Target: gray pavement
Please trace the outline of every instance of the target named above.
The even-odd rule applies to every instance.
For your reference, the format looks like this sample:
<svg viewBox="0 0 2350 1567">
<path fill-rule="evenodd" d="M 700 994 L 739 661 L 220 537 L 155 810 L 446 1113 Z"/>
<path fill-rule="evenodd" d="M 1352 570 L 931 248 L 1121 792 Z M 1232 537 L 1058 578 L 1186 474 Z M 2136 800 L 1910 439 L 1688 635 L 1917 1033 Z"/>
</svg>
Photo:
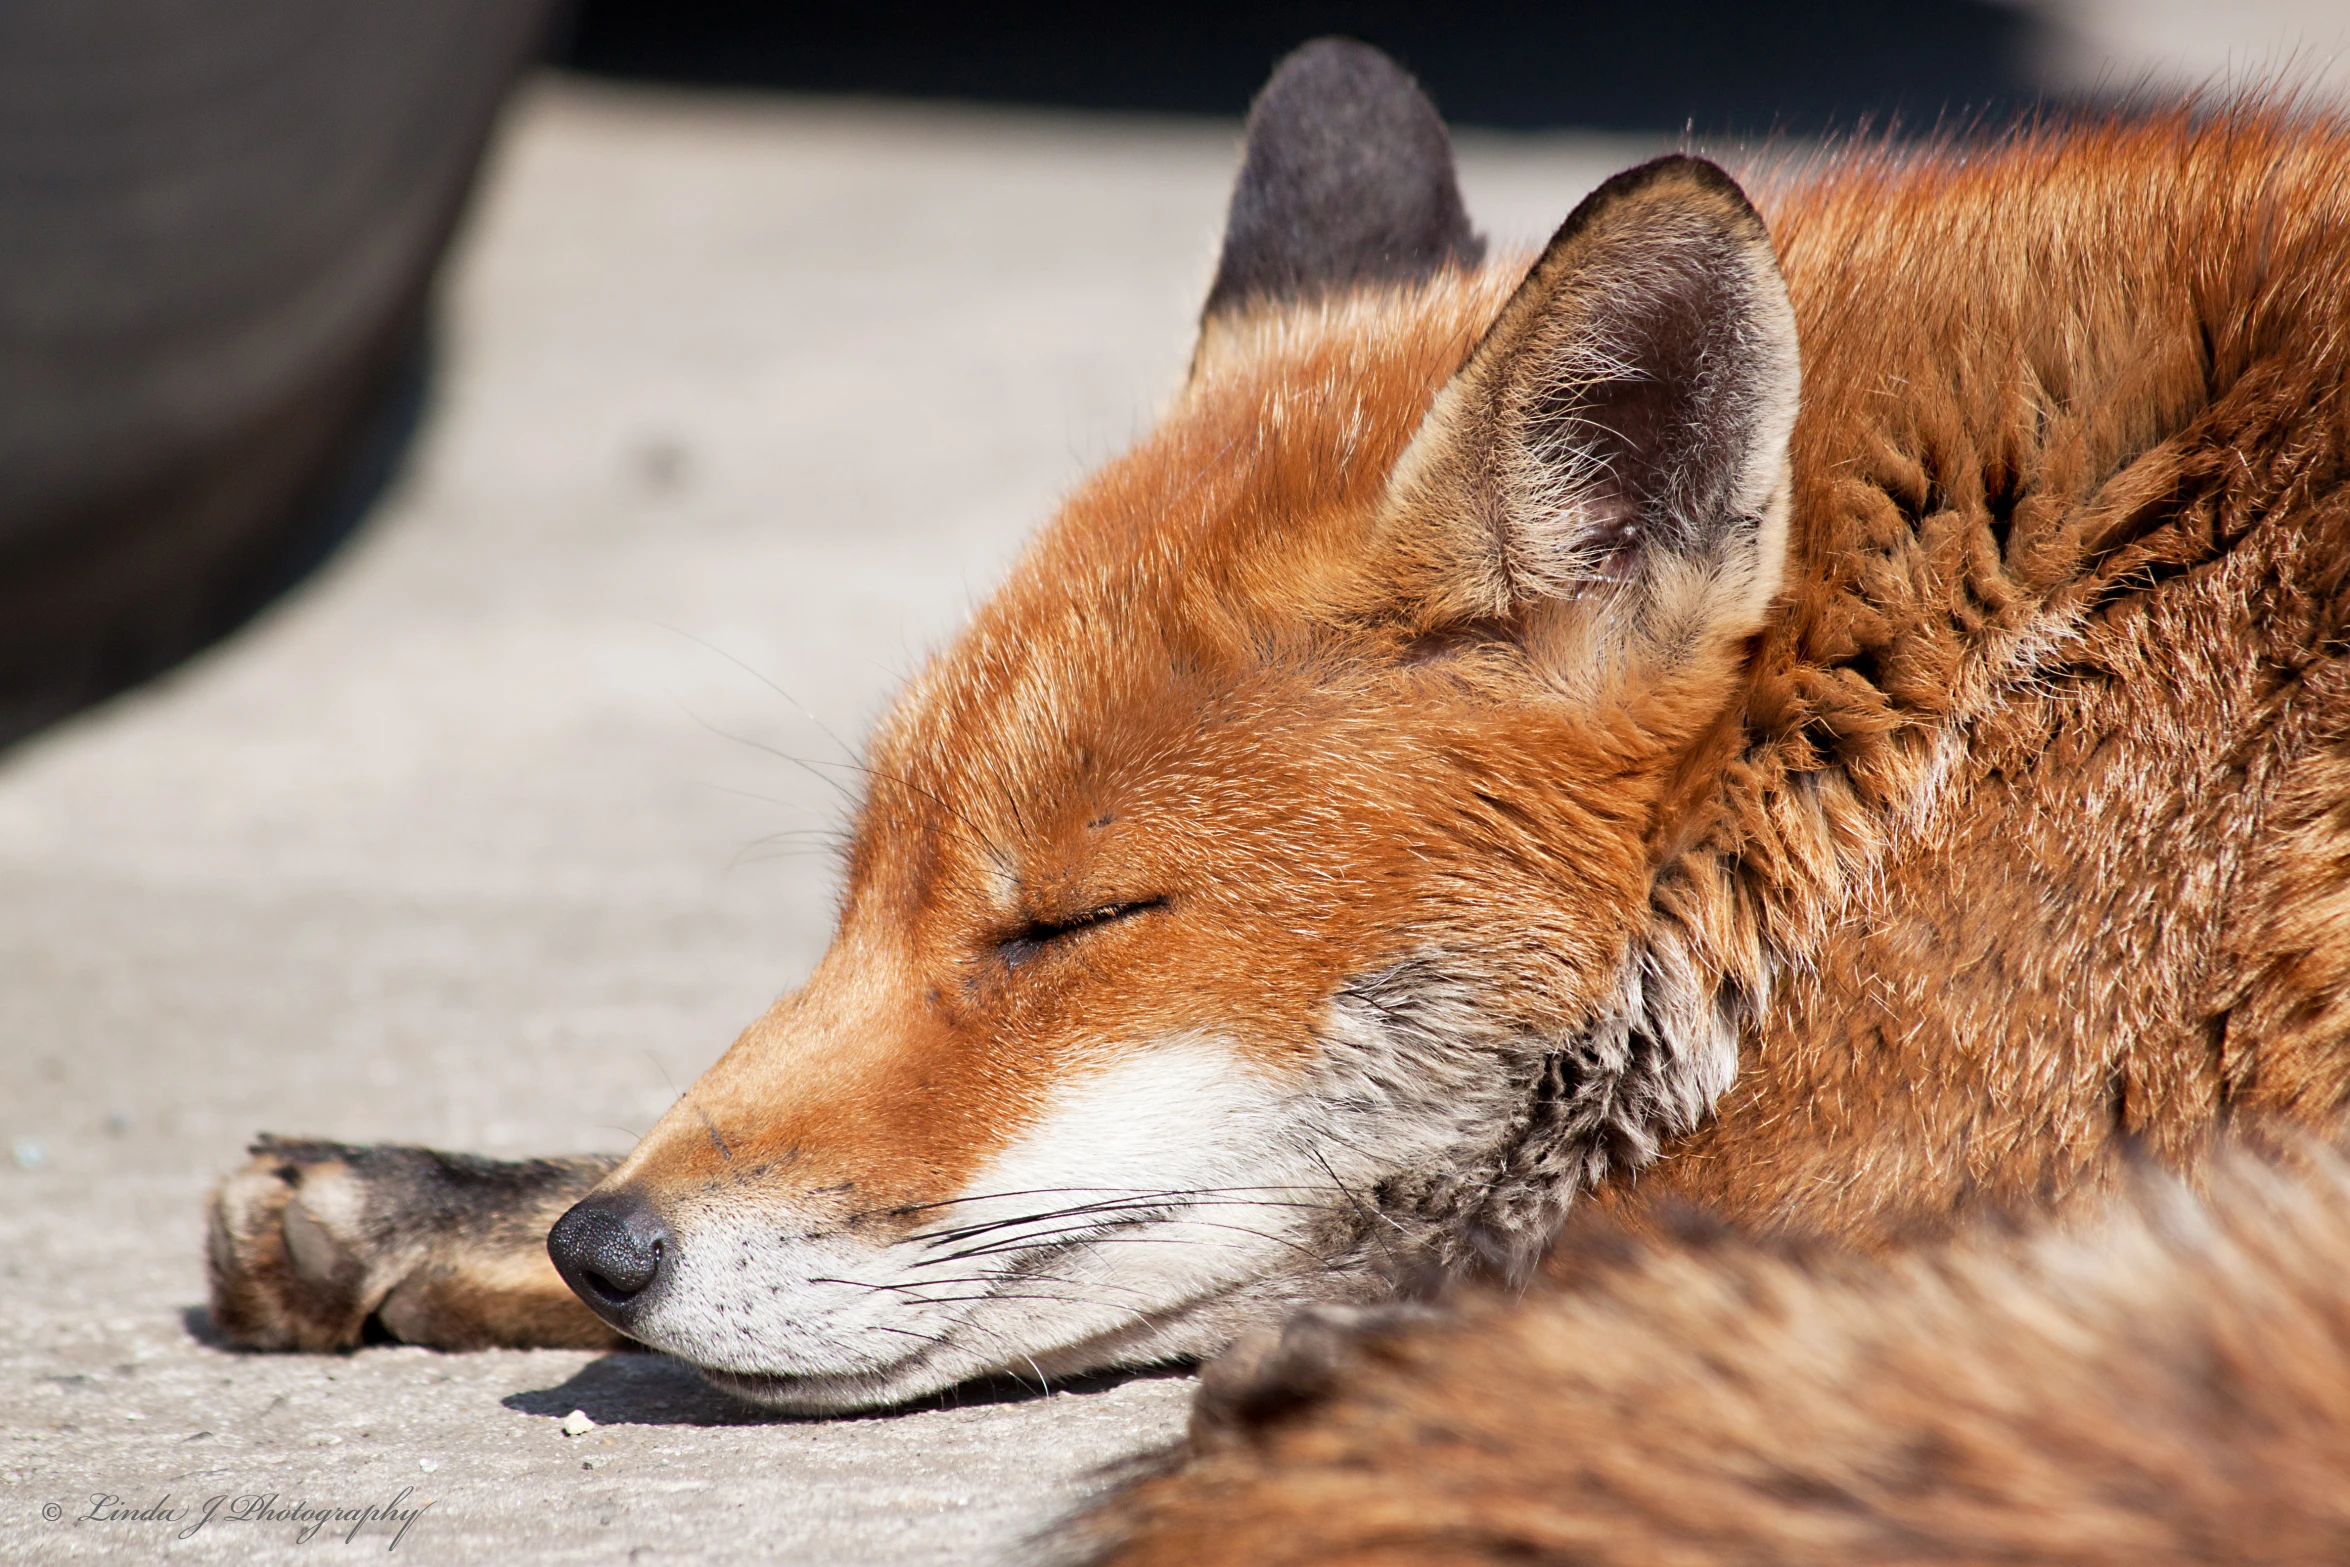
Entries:
<svg viewBox="0 0 2350 1567">
<path fill-rule="evenodd" d="M 943 640 L 1065 488 L 1144 428 L 1180 373 L 1212 260 L 1238 127 L 671 96 L 572 84 L 535 89 L 510 121 L 455 264 L 438 401 L 407 478 L 366 532 L 319 579 L 218 652 L 0 762 L 0 1529 L 0 1561 L 275 1561 L 386 1550 L 399 1528 L 231 1518 L 75 1520 L 108 1494 L 127 1510 L 274 1494 L 277 1507 L 429 1506 L 397 1541 L 402 1561 L 961 1562 L 1007 1554 L 1128 1458 L 1180 1433 L 1189 1379 L 1161 1376 L 855 1421 L 780 1422 L 737 1407 L 660 1357 L 369 1349 L 345 1358 L 232 1355 L 202 1339 L 201 1200 L 257 1129 L 513 1153 L 622 1149 L 752 1016 L 811 965 L 827 932 L 842 756 L 923 652 Z M 1500 237 L 1539 238 L 1587 187 L 1649 146 L 1571 138 L 1464 145 L 1471 204 Z"/>
</svg>

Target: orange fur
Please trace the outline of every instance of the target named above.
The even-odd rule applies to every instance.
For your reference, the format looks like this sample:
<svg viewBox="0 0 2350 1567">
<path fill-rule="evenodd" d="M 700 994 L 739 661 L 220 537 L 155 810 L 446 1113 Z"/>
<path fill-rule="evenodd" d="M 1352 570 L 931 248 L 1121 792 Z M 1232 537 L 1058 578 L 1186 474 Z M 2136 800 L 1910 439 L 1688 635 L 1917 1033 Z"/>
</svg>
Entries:
<svg viewBox="0 0 2350 1567">
<path fill-rule="evenodd" d="M 2008 1199 L 2065 1188 L 2121 1135 L 2176 1155 L 2239 1106 L 2333 1123 L 2350 1085 L 2341 1035 L 2275 1026 L 2279 1014 L 2340 1005 L 2339 829 L 2307 801 L 2325 790 L 2349 710 L 2339 639 L 2350 618 L 2350 497 L 2343 494 L 2350 342 L 2350 138 L 2334 123 L 2245 111 L 2025 135 L 1988 154 L 1836 168 L 1777 203 L 1773 222 L 1808 348 L 1805 415 L 1796 436 L 1798 588 L 1757 663 L 1747 732 L 1700 854 L 1734 855 L 1759 944 L 1797 959 L 1781 1008 L 1755 1034 L 1717 1119 L 1665 1158 L 1655 1184 L 1735 1213 L 1858 1232 L 1944 1213 L 1971 1192 Z M 2259 927 L 2288 930 L 2301 955 L 2282 965 Z"/>
<path fill-rule="evenodd" d="M 1644 1179 L 1740 1213 L 1853 1230 L 2062 1183 L 2121 1132 L 2180 1147 L 2233 1101 L 2331 1117 L 2347 1083 L 2331 1039 L 2228 1037 L 2230 1019 L 2337 1003 L 2343 932 L 2297 867 L 2342 853 L 2332 819 L 2304 808 L 2298 849 L 2263 830 L 2345 721 L 2331 642 L 2344 622 L 2341 381 L 2350 368 L 2349 143 L 2331 126 L 2253 113 L 2027 134 L 1995 152 L 1835 164 L 1767 204 L 1806 346 L 1790 593 L 1750 664 L 1672 698 L 1695 716 L 1629 734 L 1544 702 L 1523 661 L 1432 607 L 1380 533 L 1387 472 L 1514 279 L 1513 269 L 1265 314 L 1217 331 L 1164 426 L 1083 488 L 953 649 L 915 683 L 876 745 L 838 949 L 638 1151 L 629 1171 L 703 1181 L 719 1169 L 701 1114 L 756 1151 L 797 1150 L 794 1185 L 855 1178 L 905 1202 L 942 1199 L 1106 1041 L 1213 1027 L 1273 1061 L 1301 1055 L 1332 989 L 1427 937 L 1471 934 L 1504 954 L 1493 1004 L 1537 1026 L 1570 1026 L 1609 956 L 1657 902 L 1759 1006 L 1731 1100 Z M 1106 942 L 1083 967 L 1003 987 L 970 971 L 1021 919 L 1176 893 L 1190 918 Z M 2236 920 L 2289 920 L 2305 955 L 2287 966 L 2230 946 Z M 1690 747 L 1655 743 L 1720 712 L 1739 720 Z"/>
</svg>

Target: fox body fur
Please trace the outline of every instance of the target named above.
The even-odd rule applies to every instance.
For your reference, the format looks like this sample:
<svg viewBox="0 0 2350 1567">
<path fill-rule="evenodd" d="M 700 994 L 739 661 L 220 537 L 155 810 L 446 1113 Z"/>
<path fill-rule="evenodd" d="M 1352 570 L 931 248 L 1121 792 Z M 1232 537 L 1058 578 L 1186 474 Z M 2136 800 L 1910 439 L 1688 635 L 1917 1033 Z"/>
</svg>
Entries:
<svg viewBox="0 0 2350 1567">
<path fill-rule="evenodd" d="M 368 1320 L 423 1343 L 641 1341 L 683 1356 L 741 1395 L 804 1411 L 886 1404 L 1004 1367 L 1048 1375 L 1213 1352 L 1298 1308 L 1372 1303 L 1429 1278 L 1525 1285 L 1577 1205 L 1654 1236 L 1669 1205 L 1873 1252 L 1932 1240 L 1973 1210 L 2074 1209 L 2109 1189 L 2119 1147 L 2188 1173 L 2234 1119 L 2336 1131 L 2350 1078 L 2350 130 L 2316 115 L 2256 107 L 2027 129 L 1990 144 L 1830 155 L 1744 190 L 1714 164 L 1676 156 L 1595 191 L 1539 255 L 1487 257 L 1462 208 L 1441 123 L 1405 76 L 1359 45 L 1320 44 L 1291 58 L 1261 99 L 1191 375 L 1154 433 L 1082 485 L 960 637 L 913 682 L 873 742 L 833 948 L 622 1160 L 496 1165 L 426 1152 L 267 1141 L 214 1202 L 215 1318 L 248 1342 L 315 1349 L 355 1342 Z M 1564 1306 L 1495 1318 L 1493 1346 L 1583 1331 Z M 1610 1287 L 1674 1292 L 1662 1266 Z"/>
</svg>

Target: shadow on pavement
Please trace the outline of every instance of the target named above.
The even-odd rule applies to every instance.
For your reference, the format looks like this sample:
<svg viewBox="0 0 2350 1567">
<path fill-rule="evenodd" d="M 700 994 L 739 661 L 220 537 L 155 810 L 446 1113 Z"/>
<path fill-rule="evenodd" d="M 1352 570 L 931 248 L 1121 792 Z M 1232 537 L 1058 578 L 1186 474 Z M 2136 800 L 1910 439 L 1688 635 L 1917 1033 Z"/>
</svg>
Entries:
<svg viewBox="0 0 2350 1567">
<path fill-rule="evenodd" d="M 1005 1377 L 975 1380 L 922 1400 L 879 1411 L 839 1416 L 791 1415 L 743 1402 L 709 1385 L 686 1363 L 660 1354 L 621 1352 L 595 1360 L 555 1387 L 512 1394 L 501 1401 L 506 1409 L 557 1420 L 578 1409 L 599 1425 L 684 1425 L 707 1426 L 889 1419 L 920 1412 L 1033 1401 L 1045 1396 L 1038 1384 Z M 1101 1392 L 1136 1381 L 1190 1376 L 1190 1366 L 1168 1365 L 1129 1371 L 1104 1372 L 1052 1382 L 1053 1394 Z"/>
</svg>

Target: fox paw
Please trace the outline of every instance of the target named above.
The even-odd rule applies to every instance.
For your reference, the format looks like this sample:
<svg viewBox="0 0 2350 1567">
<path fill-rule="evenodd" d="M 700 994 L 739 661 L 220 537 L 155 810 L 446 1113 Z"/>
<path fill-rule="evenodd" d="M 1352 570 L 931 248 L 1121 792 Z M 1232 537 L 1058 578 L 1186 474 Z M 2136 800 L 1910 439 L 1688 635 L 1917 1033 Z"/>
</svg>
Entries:
<svg viewBox="0 0 2350 1567">
<path fill-rule="evenodd" d="M 261 1349 L 332 1351 L 356 1347 L 366 1334 L 367 1319 L 418 1260 L 410 1246 L 388 1245 L 378 1238 L 382 1227 L 369 1223 L 369 1183 L 356 1167 L 368 1151 L 332 1143 L 280 1139 L 264 1135 L 252 1146 L 250 1163 L 225 1178 L 211 1195 L 208 1242 L 211 1318 L 219 1333 L 234 1343 Z"/>
</svg>

